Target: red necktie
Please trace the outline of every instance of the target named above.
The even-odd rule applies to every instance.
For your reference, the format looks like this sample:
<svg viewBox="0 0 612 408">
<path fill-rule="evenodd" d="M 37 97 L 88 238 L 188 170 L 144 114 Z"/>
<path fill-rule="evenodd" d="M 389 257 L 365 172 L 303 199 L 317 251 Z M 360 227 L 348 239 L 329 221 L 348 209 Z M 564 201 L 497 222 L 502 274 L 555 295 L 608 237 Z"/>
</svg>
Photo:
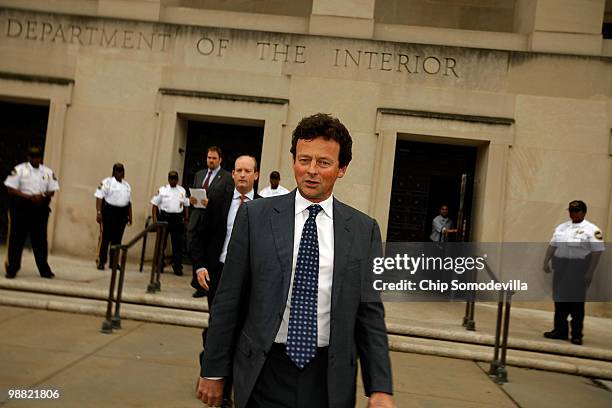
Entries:
<svg viewBox="0 0 612 408">
<path fill-rule="evenodd" d="M 203 188 L 207 191 L 209 186 L 210 176 L 212 175 L 212 171 L 209 170 L 207 175 L 205 179 L 203 184 Z"/>
<path fill-rule="evenodd" d="M 241 194 L 240 197 L 240 202 L 239 207 L 245 202 L 247 197 L 245 195 Z"/>
</svg>

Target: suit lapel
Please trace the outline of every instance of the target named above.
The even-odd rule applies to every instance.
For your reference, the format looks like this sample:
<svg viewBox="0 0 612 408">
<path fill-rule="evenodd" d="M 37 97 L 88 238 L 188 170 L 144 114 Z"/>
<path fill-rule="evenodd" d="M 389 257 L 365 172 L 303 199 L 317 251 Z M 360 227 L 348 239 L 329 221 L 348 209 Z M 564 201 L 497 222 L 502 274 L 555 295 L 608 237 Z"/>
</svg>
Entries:
<svg viewBox="0 0 612 408">
<path fill-rule="evenodd" d="M 351 234 L 350 223 L 351 215 L 343 209 L 343 204 L 339 202 L 334 198 L 333 204 L 334 246 L 334 257 L 331 306 L 331 314 L 333 315 L 336 303 L 339 296 L 343 281 L 346 273 L 348 257 L 353 241 L 353 235 Z"/>
<path fill-rule="evenodd" d="M 282 270 L 283 308 L 288 296 L 292 267 L 295 213 L 295 189 L 292 193 L 286 194 L 283 198 L 278 200 L 273 209 L 273 214 L 270 220 L 277 254 Z"/>
<path fill-rule="evenodd" d="M 217 174 L 210 182 L 208 188 L 209 190 L 218 183 L 221 179 L 223 175 L 223 173 L 222 175 L 223 169 L 219 169 L 218 173 Z"/>
</svg>

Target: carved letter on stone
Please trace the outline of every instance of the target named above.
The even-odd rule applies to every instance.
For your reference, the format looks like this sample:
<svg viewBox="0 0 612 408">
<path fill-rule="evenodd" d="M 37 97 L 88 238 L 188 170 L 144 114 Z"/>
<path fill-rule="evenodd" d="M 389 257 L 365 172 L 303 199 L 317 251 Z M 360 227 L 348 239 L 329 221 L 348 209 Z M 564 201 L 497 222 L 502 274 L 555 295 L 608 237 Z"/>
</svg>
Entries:
<svg viewBox="0 0 612 408">
<path fill-rule="evenodd" d="M 305 59 L 301 59 L 301 57 L 304 57 L 304 53 L 306 48 L 306 46 L 297 45 L 296 47 L 295 45 L 295 57 L 294 62 L 297 63 L 305 63 L 306 61 Z"/>
<path fill-rule="evenodd" d="M 214 43 L 211 39 L 207 37 L 203 37 L 198 41 L 197 45 L 197 49 L 201 54 L 206 56 L 211 55 L 214 51 Z"/>
<path fill-rule="evenodd" d="M 458 78 L 459 77 L 454 69 L 456 65 L 456 60 L 453 58 L 445 58 L 446 66 L 445 72 L 445 76 L 446 76 L 450 75 L 448 74 L 449 70 L 452 71 L 453 75 Z"/>
<path fill-rule="evenodd" d="M 20 21 L 12 19 L 8 19 L 7 32 L 7 37 L 18 37 L 22 34 L 23 27 Z M 13 31 L 12 29 L 13 26 Z"/>
<path fill-rule="evenodd" d="M 441 66 L 440 61 L 435 57 L 432 56 L 425 58 L 423 62 L 423 67 L 424 71 L 428 74 L 433 75 L 437 74 L 440 70 Z"/>
</svg>

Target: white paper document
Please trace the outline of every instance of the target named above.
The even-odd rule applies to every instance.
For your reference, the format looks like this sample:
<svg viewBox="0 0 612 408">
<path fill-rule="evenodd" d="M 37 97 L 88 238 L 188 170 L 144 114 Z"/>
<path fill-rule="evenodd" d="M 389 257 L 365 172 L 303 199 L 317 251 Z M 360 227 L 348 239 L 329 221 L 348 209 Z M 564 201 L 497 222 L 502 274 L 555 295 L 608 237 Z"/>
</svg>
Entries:
<svg viewBox="0 0 612 408">
<path fill-rule="evenodd" d="M 190 188 L 190 195 L 197 200 L 197 203 L 192 207 L 199 208 L 207 208 L 202 204 L 202 200 L 203 200 L 207 198 L 206 190 L 202 188 L 203 189 L 197 188 Z"/>
</svg>

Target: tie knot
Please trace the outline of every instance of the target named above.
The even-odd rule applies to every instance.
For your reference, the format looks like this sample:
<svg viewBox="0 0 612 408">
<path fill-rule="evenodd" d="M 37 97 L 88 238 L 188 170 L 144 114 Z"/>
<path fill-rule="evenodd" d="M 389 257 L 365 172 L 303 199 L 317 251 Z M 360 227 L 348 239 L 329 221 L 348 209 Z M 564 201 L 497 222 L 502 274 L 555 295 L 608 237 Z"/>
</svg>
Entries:
<svg viewBox="0 0 612 408">
<path fill-rule="evenodd" d="M 322 209 L 322 207 L 318 204 L 314 204 L 312 205 L 311 205 L 307 208 L 309 212 L 309 218 L 315 218 Z"/>
</svg>

